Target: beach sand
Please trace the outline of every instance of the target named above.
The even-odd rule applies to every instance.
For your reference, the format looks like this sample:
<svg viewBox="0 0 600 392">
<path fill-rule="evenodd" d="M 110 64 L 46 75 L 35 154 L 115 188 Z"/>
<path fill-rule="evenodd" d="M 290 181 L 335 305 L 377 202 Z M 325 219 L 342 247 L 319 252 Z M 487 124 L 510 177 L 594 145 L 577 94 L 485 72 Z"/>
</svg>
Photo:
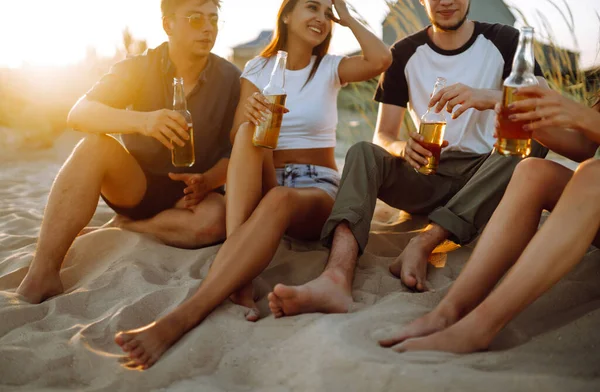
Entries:
<svg viewBox="0 0 600 392">
<path fill-rule="evenodd" d="M 329 254 L 321 245 L 283 240 L 271 266 L 257 279 L 263 318 L 254 324 L 244 320 L 242 308 L 228 301 L 168 351 L 156 365 L 146 372 L 127 370 L 122 364 L 123 354 L 113 340 L 116 331 L 144 326 L 175 308 L 197 289 L 219 247 L 196 250 L 181 250 L 162 245 L 153 238 L 117 229 L 101 230 L 78 238 L 65 262 L 62 277 L 66 293 L 35 306 L 21 301 L 14 291 L 25 274 L 32 257 L 47 196 L 54 177 L 73 146 L 74 136 L 66 133 L 52 150 L 32 153 L 4 153 L 0 158 L 0 329 L 0 391 L 52 391 L 75 390 L 98 391 L 398 391 L 600 391 L 600 251 L 591 249 L 576 269 L 504 329 L 487 352 L 465 356 L 434 352 L 399 354 L 379 347 L 375 342 L 434 307 L 458 275 L 473 248 L 468 245 L 436 259 L 445 268 L 430 267 L 428 283 L 436 292 L 412 293 L 387 271 L 388 266 L 425 222 L 381 205 L 372 226 L 371 241 L 357 268 L 354 286 L 355 310 L 343 315 L 310 314 L 276 320 L 268 311 L 266 295 L 276 283 L 300 284 L 319 275 Z M 112 216 L 111 211 L 101 203 L 91 225 L 100 225 Z"/>
</svg>

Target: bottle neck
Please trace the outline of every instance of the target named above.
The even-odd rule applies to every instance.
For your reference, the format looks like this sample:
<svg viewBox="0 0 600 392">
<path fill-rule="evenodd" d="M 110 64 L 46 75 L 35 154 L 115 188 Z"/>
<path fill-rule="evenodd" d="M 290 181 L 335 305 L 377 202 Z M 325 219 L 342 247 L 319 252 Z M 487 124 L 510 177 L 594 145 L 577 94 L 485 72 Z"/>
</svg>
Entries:
<svg viewBox="0 0 600 392">
<path fill-rule="evenodd" d="M 174 110 L 187 110 L 187 105 L 184 88 L 183 82 L 183 78 L 175 78 L 174 81 L 173 109 Z"/>
<path fill-rule="evenodd" d="M 534 38 L 532 29 L 521 30 L 519 43 L 513 62 L 511 76 L 523 75 L 534 75 L 534 69 L 535 60 L 534 53 Z"/>
<path fill-rule="evenodd" d="M 285 81 L 285 72 L 287 64 L 287 53 L 278 53 L 275 65 L 272 72 L 268 87 L 269 90 L 279 90 L 284 91 Z"/>
<path fill-rule="evenodd" d="M 431 95 L 432 97 L 438 93 L 441 90 L 446 87 L 446 80 L 443 78 L 437 78 Z"/>
</svg>

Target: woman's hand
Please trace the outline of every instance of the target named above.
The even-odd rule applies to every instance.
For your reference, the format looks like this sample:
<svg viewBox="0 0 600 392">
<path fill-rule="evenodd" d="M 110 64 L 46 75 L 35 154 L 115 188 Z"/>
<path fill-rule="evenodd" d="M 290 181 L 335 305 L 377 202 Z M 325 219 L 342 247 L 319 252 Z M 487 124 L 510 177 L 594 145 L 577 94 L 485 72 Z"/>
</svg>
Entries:
<svg viewBox="0 0 600 392">
<path fill-rule="evenodd" d="M 284 114 L 290 111 L 286 108 L 278 105 L 276 106 L 271 103 L 264 95 L 259 92 L 254 92 L 247 100 L 245 107 L 244 115 L 248 121 L 252 122 L 256 126 L 267 120 L 267 117 L 274 111 L 282 111 Z"/>
<path fill-rule="evenodd" d="M 558 92 L 538 86 L 521 87 L 514 93 L 527 97 L 527 99 L 515 102 L 509 105 L 508 109 L 515 113 L 510 115 L 509 119 L 513 121 L 531 121 L 531 123 L 524 126 L 524 129 L 533 131 L 538 129 L 555 127 L 579 130 L 583 128 L 582 120 L 586 119 L 586 112 L 590 109 L 570 99 L 563 96 Z"/>
<path fill-rule="evenodd" d="M 333 13 L 330 17 L 333 21 L 343 26 L 347 27 L 354 18 L 351 15 L 347 5 L 344 0 L 333 0 L 333 5 L 339 17 L 337 19 Z"/>
</svg>

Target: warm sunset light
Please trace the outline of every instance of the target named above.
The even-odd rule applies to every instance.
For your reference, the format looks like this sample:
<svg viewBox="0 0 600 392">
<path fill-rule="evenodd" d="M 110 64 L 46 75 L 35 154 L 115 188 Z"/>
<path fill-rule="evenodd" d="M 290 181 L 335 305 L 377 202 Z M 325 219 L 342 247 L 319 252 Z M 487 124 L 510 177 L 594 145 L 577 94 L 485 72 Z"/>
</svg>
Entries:
<svg viewBox="0 0 600 392">
<path fill-rule="evenodd" d="M 160 0 L 113 0 L 97 1 L 57 0 L 53 1 L 35 0 L 0 2 L 0 15 L 4 16 L 0 28 L 2 47 L 0 54 L 0 67 L 18 67 L 25 64 L 34 65 L 61 65 L 75 63 L 84 58 L 89 50 L 95 50 L 100 56 L 112 56 L 122 41 L 122 30 L 128 26 L 135 37 L 146 40 L 150 47 L 156 46 L 166 39 L 160 23 Z M 255 37 L 262 30 L 271 29 L 281 0 L 260 0 L 260 10 L 253 2 L 245 0 L 224 0 L 221 12 L 221 28 L 214 52 L 227 58 L 231 47 Z M 587 66 L 598 62 L 598 22 L 595 12 L 600 12 L 600 3 L 596 0 L 572 0 L 567 2 L 577 20 L 576 32 L 582 54 L 582 65 Z M 545 14 L 551 21 L 560 45 L 572 46 L 560 15 L 543 0 L 524 2 L 509 0 L 506 4 L 520 8 L 536 25 L 536 10 L 543 5 Z M 386 1 L 356 0 L 350 2 L 377 34 L 381 34 L 381 22 L 386 14 Z M 332 42 L 332 51 L 336 53 L 346 53 L 359 47 L 347 29 L 338 28 Z"/>
</svg>

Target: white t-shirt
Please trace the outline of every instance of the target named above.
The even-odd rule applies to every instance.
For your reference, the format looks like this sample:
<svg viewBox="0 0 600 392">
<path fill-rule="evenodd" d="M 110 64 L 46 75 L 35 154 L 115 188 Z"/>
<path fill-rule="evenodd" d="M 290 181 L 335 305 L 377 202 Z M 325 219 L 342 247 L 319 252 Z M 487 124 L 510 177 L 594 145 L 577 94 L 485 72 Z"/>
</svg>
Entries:
<svg viewBox="0 0 600 392">
<path fill-rule="evenodd" d="M 327 54 L 322 60 L 315 74 L 310 82 L 306 83 L 317 56 L 312 56 L 311 62 L 306 68 L 299 70 L 285 70 L 285 90 L 287 94 L 286 107 L 291 111 L 283 116 L 282 125 L 277 150 L 324 148 L 331 148 L 336 146 L 336 129 L 338 120 L 337 109 L 337 98 L 339 90 L 342 87 L 338 73 L 339 62 L 345 57 Z M 248 61 L 241 76 L 251 82 L 261 91 L 268 85 L 276 59 L 276 55 L 268 59 L 260 56 Z"/>
<path fill-rule="evenodd" d="M 419 128 L 421 116 L 427 111 L 431 93 L 437 77 L 447 78 L 447 86 L 458 83 L 477 89 L 502 90 L 503 81 L 511 72 L 513 58 L 519 42 L 519 31 L 512 27 L 499 24 L 491 24 L 476 22 L 474 32 L 470 40 L 461 48 L 454 50 L 444 50 L 434 45 L 427 32 L 427 28 L 396 43 L 392 46 L 393 63 L 380 80 L 375 97 L 375 101 L 407 108 L 415 124 Z M 447 121 L 445 138 L 450 144 L 444 151 L 457 151 L 484 154 L 492 150 L 494 143 L 495 114 L 493 110 L 480 111 L 469 109 L 456 119 L 451 119 L 451 114 L 445 112 Z M 537 62 L 534 70 L 537 76 L 544 76 Z"/>
</svg>

